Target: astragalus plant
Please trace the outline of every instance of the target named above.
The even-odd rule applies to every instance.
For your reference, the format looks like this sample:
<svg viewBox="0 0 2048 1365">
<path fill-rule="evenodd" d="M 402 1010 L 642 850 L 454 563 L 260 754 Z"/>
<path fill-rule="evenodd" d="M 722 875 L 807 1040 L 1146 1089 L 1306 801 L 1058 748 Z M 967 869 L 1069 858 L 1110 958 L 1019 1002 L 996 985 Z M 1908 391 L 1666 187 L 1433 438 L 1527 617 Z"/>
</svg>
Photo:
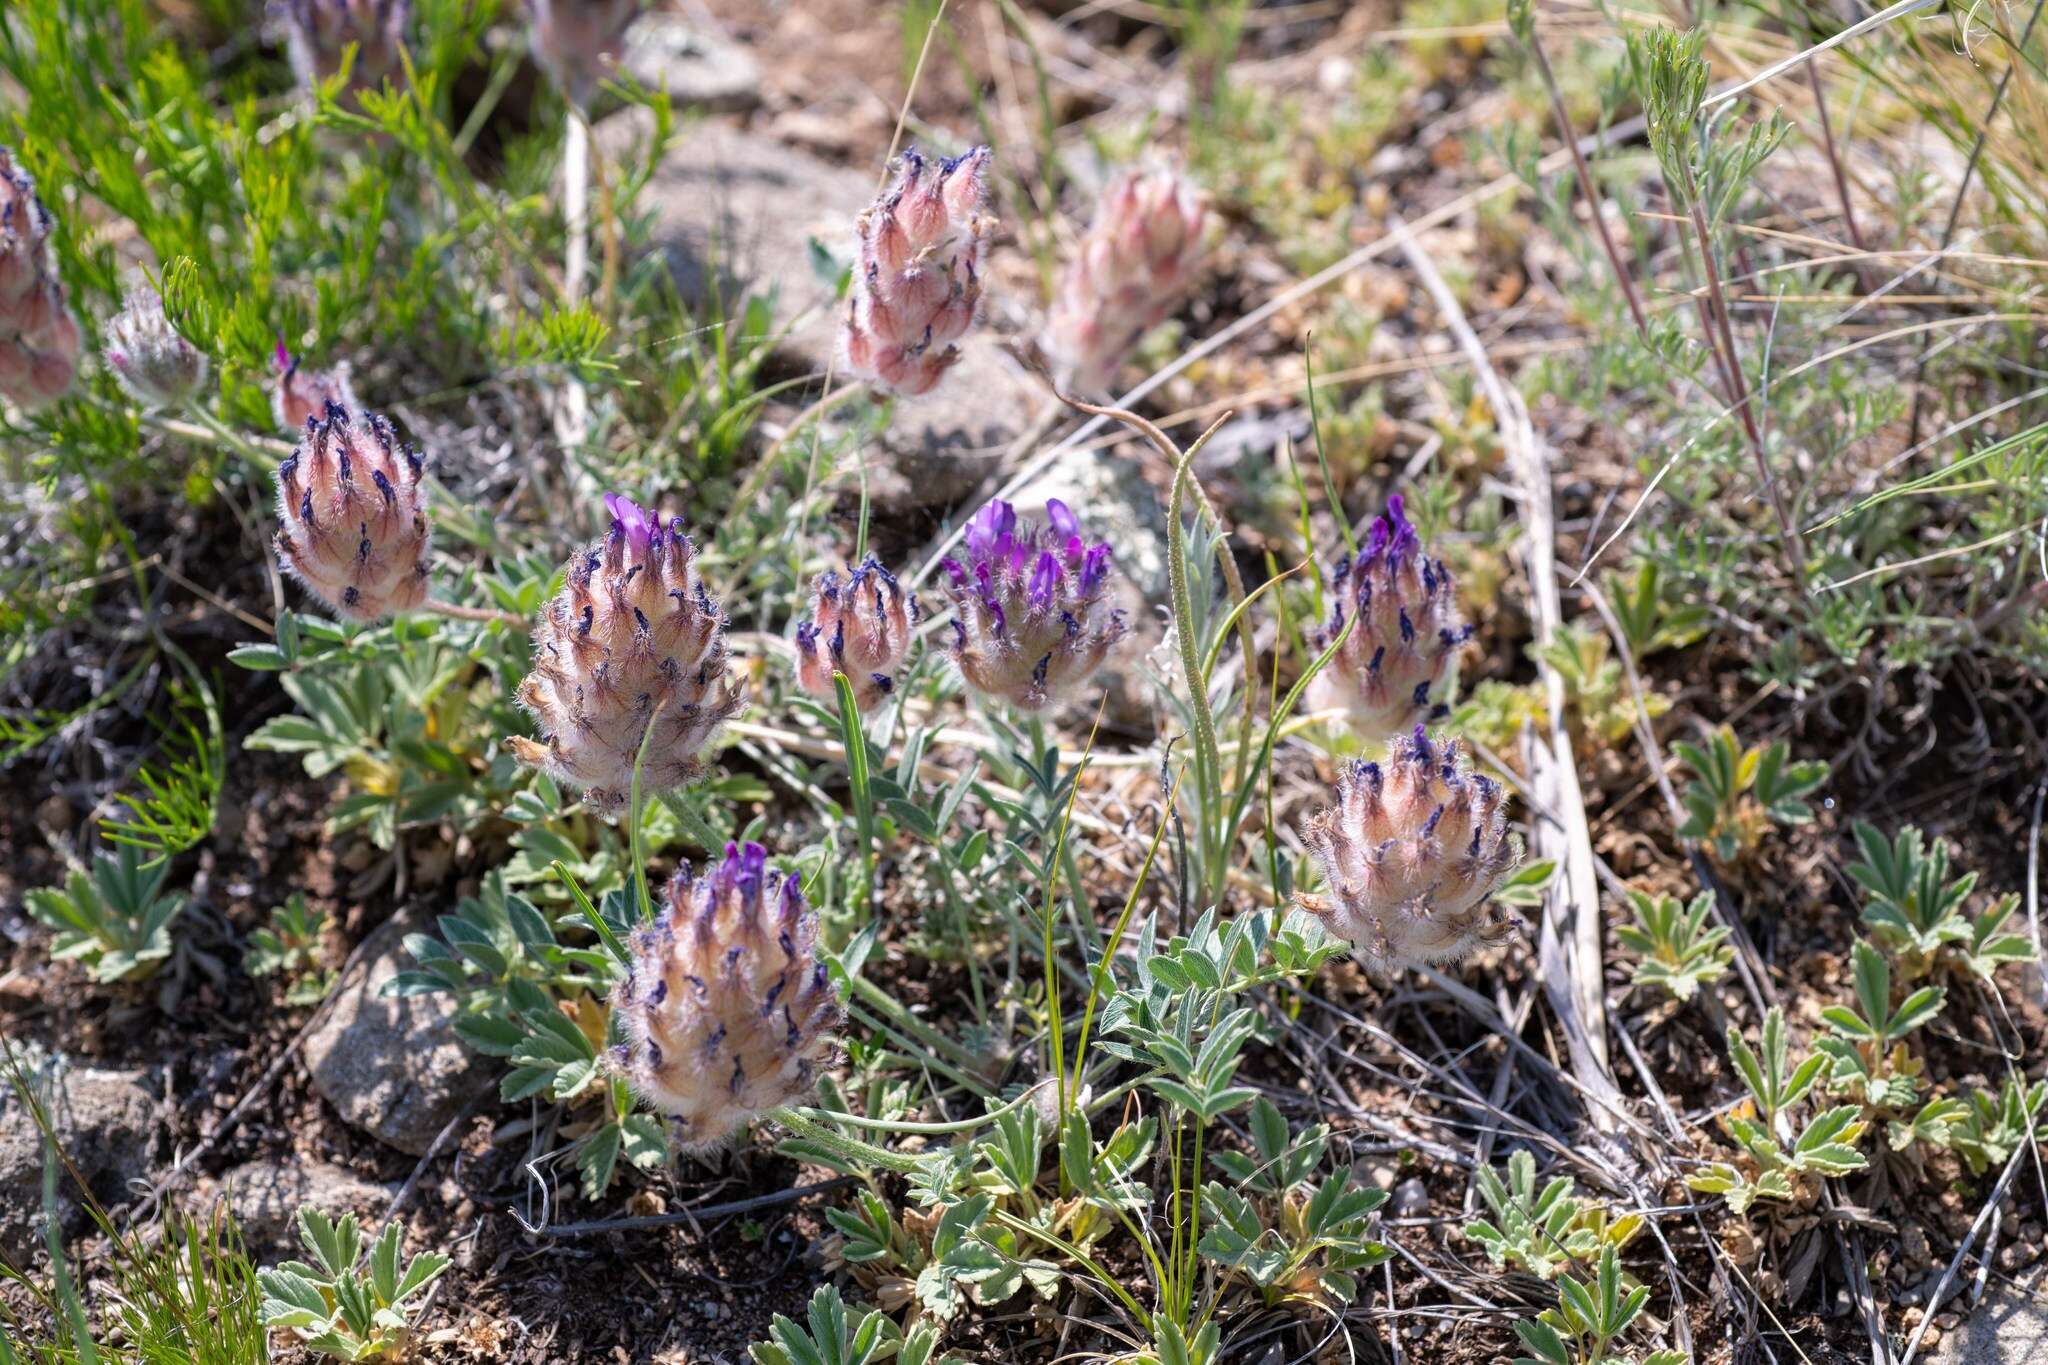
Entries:
<svg viewBox="0 0 2048 1365">
<path fill-rule="evenodd" d="M 419 606 L 426 600 L 430 569 L 431 531 L 422 484 L 425 463 L 419 451 L 404 444 L 389 421 L 376 414 L 355 414 L 331 400 L 322 414 L 308 421 L 303 441 L 277 470 L 279 530 L 275 542 L 280 563 L 325 604 L 348 620 L 373 621 Z"/>
<path fill-rule="evenodd" d="M 1315 636 L 1316 647 L 1336 650 L 1327 667 L 1315 679 L 1310 700 L 1319 707 L 1342 708 L 1359 735 L 1368 740 L 1388 740 L 1446 713 L 1448 678 L 1472 631 L 1459 617 L 1454 580 L 1440 560 L 1430 557 L 1404 512 L 1403 498 L 1397 494 L 1370 527 L 1363 548 L 1338 560 L 1331 575 L 1332 615 Z"/>
<path fill-rule="evenodd" d="M 533 670 L 518 692 L 540 729 L 538 740 L 514 736 L 511 748 L 520 761 L 584 792 L 596 808 L 615 808 L 625 801 L 641 756 L 640 777 L 649 793 L 669 792 L 704 773 L 703 750 L 721 724 L 741 710 L 744 698 L 729 678 L 724 612 L 710 594 L 696 566 L 697 550 L 678 518 L 667 520 L 616 493 L 605 498 L 612 522 L 604 538 L 571 558 L 562 590 L 543 610 L 535 638 Z"/>
<path fill-rule="evenodd" d="M 1377 971 L 1454 960 L 1502 937 L 1508 929 L 1490 914 L 1487 899 L 1520 859 L 1519 843 L 1505 831 L 1505 789 L 1495 780 L 1464 766 L 1455 741 L 1438 744 L 1419 725 L 1413 734 L 1396 741 L 1386 764 L 1362 760 L 1351 763 L 1338 784 L 1335 805 L 1312 816 L 1302 833 L 1323 874 L 1325 894 L 1299 896 L 1298 903 Z"/>
<path fill-rule="evenodd" d="M 57 223 L 38 195 L 34 179 L 17 163 L 14 152 L 0 145 L 0 395 L 31 409 L 54 401 L 70 389 L 77 367 L 82 334 L 68 304 L 68 293 L 55 268 L 50 241 Z"/>
<path fill-rule="evenodd" d="M 720 1141 L 754 1118 L 809 1096 L 832 1057 L 842 1012 L 817 942 L 818 926 L 795 876 L 770 870 L 762 845 L 728 846 L 721 861 L 698 876 L 684 868 L 670 881 L 654 922 L 633 931 L 628 972 L 612 993 L 612 1008 L 622 1017 L 628 1041 L 616 1053 L 616 1063 L 649 1105 L 670 1118 L 682 1143 L 702 1145 Z"/>
<path fill-rule="evenodd" d="M 989 700 L 1034 713 L 1071 697 L 1097 671 L 1127 630 L 1121 612 L 1105 600 L 1113 548 L 1106 542 L 1088 542 L 1074 513 L 1056 498 L 1048 503 L 1043 528 L 1022 521 L 1011 504 L 997 499 L 986 505 L 969 520 L 963 539 L 964 558 L 947 558 L 941 566 L 955 613 L 949 622 L 952 657 L 969 689 Z"/>
<path fill-rule="evenodd" d="M 930 392 L 959 358 L 958 345 L 974 322 L 980 307 L 984 251 L 996 224 L 985 211 L 991 153 L 981 146 L 953 158 L 933 161 L 912 147 L 901 154 L 894 181 L 860 218 L 852 288 L 840 336 L 846 373 L 884 393 L 913 397 Z"/>
<path fill-rule="evenodd" d="M 1074 248 L 1059 279 L 1041 343 L 1063 383 L 1092 394 L 1108 387 L 1120 362 L 1146 334 L 1168 318 L 1197 281 L 1207 245 L 1205 237 L 1211 219 L 1206 195 L 1184 176 L 1170 169 L 1120 171 L 1104 189 L 1093 220 Z"/>
<path fill-rule="evenodd" d="M 265 1326 L 291 1332 L 307 1349 L 345 1362 L 401 1360 L 411 1353 L 413 1333 L 409 1315 L 415 1301 L 452 1264 L 449 1257 L 435 1251 L 404 1257 L 405 1226 L 390 1220 L 365 1253 L 361 1231 L 353 1214 L 337 1221 L 311 1206 L 299 1209 L 297 1221 L 301 1239 L 312 1261 L 290 1261 L 260 1271 Z"/>
</svg>

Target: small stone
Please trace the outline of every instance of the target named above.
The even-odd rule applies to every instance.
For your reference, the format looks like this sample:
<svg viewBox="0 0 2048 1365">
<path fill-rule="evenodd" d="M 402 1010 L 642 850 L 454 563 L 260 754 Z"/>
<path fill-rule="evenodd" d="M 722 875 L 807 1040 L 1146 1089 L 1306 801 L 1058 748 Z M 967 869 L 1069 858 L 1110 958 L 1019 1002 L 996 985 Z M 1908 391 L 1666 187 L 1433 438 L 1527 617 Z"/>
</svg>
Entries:
<svg viewBox="0 0 2048 1365">
<path fill-rule="evenodd" d="M 666 90 L 673 105 L 720 112 L 740 112 L 757 106 L 761 98 L 761 68 L 744 48 L 684 21 L 678 14 L 648 13 L 635 23 L 627 35 L 620 69 L 633 81 L 652 90 Z"/>
<path fill-rule="evenodd" d="M 143 1071 L 60 1066 L 49 1073 L 55 1078 L 44 1103 L 64 1155 L 103 1205 L 112 1208 L 126 1203 L 130 1197 L 129 1183 L 151 1176 L 158 1100 Z M 0 1086 L 0 1248 L 17 1266 L 41 1256 L 43 1140 L 30 1111 L 8 1087 Z M 69 1172 L 62 1172 L 58 1184 L 59 1214 L 67 1235 L 80 1229 L 86 1220 Z M 42 1069 L 26 1066 L 32 1078 Z"/>
<path fill-rule="evenodd" d="M 288 1251 L 297 1243 L 296 1218 L 301 1207 L 314 1207 L 336 1219 L 351 1212 L 373 1223 L 393 1197 L 397 1187 L 365 1179 L 335 1164 L 288 1157 L 250 1161 L 211 1183 L 234 1215 L 253 1254 L 267 1248 Z"/>
<path fill-rule="evenodd" d="M 375 930 L 364 954 L 369 968 L 338 995 L 325 1021 L 306 1039 L 304 1055 L 314 1087 L 347 1122 L 397 1150 L 423 1156 L 443 1127 L 494 1081 L 495 1063 L 466 1047 L 453 1030 L 456 1003 L 448 994 L 390 997 L 381 994 L 385 983 L 414 965 L 401 943 L 409 927 L 394 921 Z"/>
<path fill-rule="evenodd" d="M 1428 1210 L 1430 1201 L 1426 1187 L 1419 1177 L 1411 1177 L 1396 1185 L 1387 1207 L 1388 1215 L 1395 1218 L 1417 1217 Z"/>
<path fill-rule="evenodd" d="M 2036 1365 L 2048 1357 L 2048 1294 L 2037 1285 L 2032 1292 L 1993 1281 L 1982 1303 L 1966 1320 L 1947 1313 L 1935 1318 L 1935 1326 L 1943 1331 L 1941 1350 L 1921 1356 L 1932 1365 Z"/>
</svg>

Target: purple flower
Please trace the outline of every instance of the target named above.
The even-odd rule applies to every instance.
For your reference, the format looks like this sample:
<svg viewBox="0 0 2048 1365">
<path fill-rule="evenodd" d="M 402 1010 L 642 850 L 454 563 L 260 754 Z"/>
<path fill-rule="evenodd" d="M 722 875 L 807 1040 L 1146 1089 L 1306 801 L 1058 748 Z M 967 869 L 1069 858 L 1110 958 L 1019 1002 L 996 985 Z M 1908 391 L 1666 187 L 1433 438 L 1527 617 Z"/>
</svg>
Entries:
<svg viewBox="0 0 2048 1365">
<path fill-rule="evenodd" d="M 897 577 L 871 557 L 842 579 L 830 570 L 814 581 L 812 620 L 797 625 L 798 683 L 809 694 L 830 701 L 838 696 L 833 674 L 844 674 L 852 686 L 856 709 L 865 713 L 894 690 L 895 676 L 907 659 L 921 613 L 916 597 L 904 592 Z M 964 569 L 951 559 L 945 563 L 956 582 L 964 579 Z M 829 642 L 827 651 L 817 649 L 820 639 Z"/>
<path fill-rule="evenodd" d="M 1312 701 L 1319 708 L 1343 708 L 1366 739 L 1385 740 L 1445 714 L 1451 670 L 1472 629 L 1459 618 L 1454 579 L 1441 561 L 1429 558 L 1413 525 L 1405 517 L 1403 496 L 1390 495 L 1385 513 L 1374 519 L 1356 556 L 1340 558 L 1332 574 L 1333 604 L 1331 620 L 1316 632 L 1315 644 L 1321 650 L 1343 635 L 1343 643 L 1312 686 Z"/>
<path fill-rule="evenodd" d="M 605 493 L 604 503 L 612 518 L 611 532 L 615 535 L 624 536 L 635 558 L 644 556 L 650 547 L 654 533 L 659 529 L 659 519 L 650 517 L 648 511 L 620 493 Z"/>
<path fill-rule="evenodd" d="M 700 877 L 684 867 L 667 885 L 656 919 L 631 935 L 632 968 L 610 999 L 628 1041 L 614 1053 L 614 1064 L 650 1104 L 674 1120 L 686 1145 L 699 1146 L 718 1141 L 761 1113 L 803 1098 L 830 1060 L 842 1013 L 817 949 L 818 926 L 795 877 L 769 869 L 765 847 L 750 842 L 727 845 L 722 861 Z"/>
<path fill-rule="evenodd" d="M 561 591 L 546 605 L 535 631 L 534 669 L 520 687 L 518 700 L 537 719 L 539 741 L 515 736 L 509 743 L 518 760 L 586 793 L 585 803 L 598 810 L 612 810 L 624 801 L 643 742 L 647 745 L 641 790 L 658 795 L 694 780 L 705 772 L 704 752 L 719 726 L 742 709 L 745 694 L 730 676 L 724 614 L 697 572 L 695 548 L 677 518 L 664 528 L 657 517 L 625 497 L 611 493 L 604 500 L 613 520 L 606 536 L 570 558 Z"/>
<path fill-rule="evenodd" d="M 1047 526 L 1041 528 L 1020 524 L 1014 506 L 996 499 L 975 513 L 962 536 L 968 564 L 944 560 L 956 613 L 953 656 L 970 688 L 1029 710 L 1041 709 L 1068 695 L 1096 671 L 1125 630 L 1121 614 L 1101 603 L 1111 551 L 1107 543 L 1088 545 L 1073 510 L 1055 498 L 1047 503 Z"/>
</svg>

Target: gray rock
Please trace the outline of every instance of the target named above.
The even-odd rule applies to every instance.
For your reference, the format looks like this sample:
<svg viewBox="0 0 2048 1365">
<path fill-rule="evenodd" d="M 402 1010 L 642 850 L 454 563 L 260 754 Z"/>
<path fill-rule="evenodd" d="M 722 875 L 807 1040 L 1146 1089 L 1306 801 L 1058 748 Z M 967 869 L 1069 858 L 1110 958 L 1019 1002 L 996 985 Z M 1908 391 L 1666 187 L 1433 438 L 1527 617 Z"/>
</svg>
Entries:
<svg viewBox="0 0 2048 1365">
<path fill-rule="evenodd" d="M 63 1067 L 45 1073 L 53 1078 L 45 1101 L 61 1150 L 103 1206 L 113 1207 L 127 1201 L 129 1182 L 151 1175 L 158 1100 L 141 1071 Z M 0 1247 L 19 1265 L 38 1257 L 42 1240 L 42 1138 L 30 1112 L 5 1086 L 0 1086 Z M 79 1231 L 87 1221 L 76 1184 L 60 1170 L 57 1199 L 62 1229 L 68 1235 Z"/>
<path fill-rule="evenodd" d="M 778 353 L 821 377 L 834 360 L 840 314 L 833 287 L 814 264 L 813 239 L 841 266 L 851 263 L 855 220 L 871 201 L 879 185 L 873 173 L 840 168 L 781 142 L 708 121 L 685 128 L 663 156 L 642 201 L 655 215 L 655 237 L 666 250 L 681 293 L 696 304 L 709 303 L 715 290 L 730 312 L 743 291 L 774 295 Z M 974 489 L 1042 406 L 1033 382 L 983 326 L 962 343 L 960 362 L 931 395 L 897 402 L 889 427 L 878 439 L 883 458 L 869 468 L 870 495 L 883 507 L 908 508 L 947 505 Z M 643 111 L 608 121 L 598 139 L 613 154 L 650 133 L 651 122 Z"/>
<path fill-rule="evenodd" d="M 239 1225 L 246 1244 L 255 1254 L 268 1249 L 287 1251 L 297 1244 L 296 1216 L 301 1207 L 313 1206 L 334 1217 L 353 1212 L 370 1224 L 382 1215 L 397 1187 L 362 1178 L 344 1168 L 320 1161 L 307 1161 L 287 1156 L 279 1159 L 250 1161 L 211 1183 L 211 1192 L 221 1198 Z"/>
<path fill-rule="evenodd" d="M 382 993 L 384 985 L 412 963 L 401 944 L 408 927 L 394 921 L 377 929 L 365 954 L 369 970 L 344 987 L 323 1023 L 307 1039 L 303 1052 L 314 1087 L 347 1122 L 387 1145 L 414 1156 L 423 1155 L 444 1126 L 493 1082 L 496 1064 L 466 1047 L 452 1029 L 456 1003 L 445 994 L 390 998 Z"/>
<path fill-rule="evenodd" d="M 1995 1284 L 1977 1311 L 1944 1336 L 1937 1350 L 1928 1357 L 1932 1365 L 2035 1365 L 2048 1358 L 2048 1295 L 2037 1285 L 2032 1294 L 2020 1288 Z"/>
<path fill-rule="evenodd" d="M 761 100 L 761 70 L 752 57 L 742 48 L 724 38 L 688 24 L 678 14 L 656 13 L 643 16 L 628 32 L 620 64 L 623 73 L 641 86 L 668 92 L 674 105 L 736 113 L 755 107 Z"/>
</svg>

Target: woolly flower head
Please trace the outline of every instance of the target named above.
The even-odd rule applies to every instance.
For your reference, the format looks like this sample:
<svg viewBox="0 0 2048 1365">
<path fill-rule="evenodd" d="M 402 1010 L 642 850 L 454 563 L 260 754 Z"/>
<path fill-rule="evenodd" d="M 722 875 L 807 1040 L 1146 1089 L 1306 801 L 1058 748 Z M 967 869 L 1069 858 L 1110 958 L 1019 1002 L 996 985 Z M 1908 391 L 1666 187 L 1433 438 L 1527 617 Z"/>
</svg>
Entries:
<svg viewBox="0 0 2048 1365">
<path fill-rule="evenodd" d="M 128 294 L 121 312 L 107 324 L 103 357 L 122 388 L 143 405 L 171 408 L 194 396 L 205 382 L 209 367 L 208 357 L 179 333 L 167 318 L 160 296 L 145 286 Z"/>
<path fill-rule="evenodd" d="M 644 8 L 644 0 L 528 0 L 531 22 L 531 46 L 537 62 L 572 100 L 585 102 L 614 68 L 628 29 Z"/>
<path fill-rule="evenodd" d="M 586 792 L 586 802 L 601 810 L 624 803 L 644 738 L 647 747 L 641 788 L 652 795 L 671 790 L 702 775 L 702 751 L 718 727 L 741 709 L 743 698 L 729 676 L 724 616 L 696 572 L 694 546 L 677 517 L 668 524 L 623 496 L 609 493 L 604 501 L 613 518 L 607 535 L 571 559 L 562 591 L 545 607 L 535 634 L 534 668 L 519 688 L 519 700 L 535 718 L 542 742 L 514 737 L 509 743 L 517 759 Z"/>
<path fill-rule="evenodd" d="M 346 51 L 353 45 L 357 51 L 348 77 L 351 90 L 374 89 L 401 69 L 400 56 L 411 11 L 410 0 L 271 0 L 270 12 L 283 27 L 289 60 L 301 84 L 309 89 L 340 72 Z"/>
<path fill-rule="evenodd" d="M 1063 382 L 1090 392 L 1105 389 L 1114 377 L 1116 366 L 1137 342 L 1172 313 L 1195 281 L 1202 262 L 1209 201 L 1200 189 L 1179 173 L 1163 170 L 1120 173 L 1105 190 L 1094 220 L 1063 273 L 1045 329 L 1043 345 Z"/>
<path fill-rule="evenodd" d="M 827 700 L 837 696 L 833 674 L 843 672 L 851 683 L 857 709 L 865 713 L 893 690 L 896 674 L 906 659 L 922 612 L 914 595 L 904 592 L 896 577 L 872 557 L 842 578 L 835 570 L 816 578 L 812 619 L 796 626 L 799 685 L 808 693 Z"/>
<path fill-rule="evenodd" d="M 717 1142 L 766 1111 L 803 1099 L 833 1054 L 841 1011 L 817 946 L 818 926 L 796 878 L 769 869 L 761 844 L 726 845 L 724 860 L 699 877 L 684 868 L 671 879 L 655 920 L 632 933 L 629 974 L 615 987 L 611 1002 L 629 1040 L 613 1051 L 613 1063 L 651 1105 L 673 1118 L 685 1143 L 696 1146 Z"/>
<path fill-rule="evenodd" d="M 349 368 L 344 361 L 328 371 L 314 371 L 303 367 L 280 340 L 275 351 L 278 376 L 272 395 L 273 411 L 280 428 L 295 433 L 304 430 L 310 422 L 323 416 L 331 405 L 353 413 L 359 406 L 349 381 Z"/>
<path fill-rule="evenodd" d="M 1047 527 L 1021 526 L 1011 504 L 995 499 L 971 518 L 962 540 L 967 562 L 946 558 L 947 591 L 954 605 L 952 654 L 970 688 L 1033 712 L 1068 697 L 1098 669 L 1126 631 L 1123 613 L 1103 605 L 1110 564 L 1110 545 L 1085 541 L 1074 513 L 1055 498 L 1047 502 Z"/>
<path fill-rule="evenodd" d="M 389 422 L 379 415 L 354 414 L 331 403 L 323 416 L 308 424 L 302 442 L 277 470 L 279 529 L 275 542 L 281 565 L 342 616 L 370 622 L 419 605 L 427 594 L 430 529 L 422 487 L 423 463 L 418 451 L 402 443 Z"/>
<path fill-rule="evenodd" d="M 989 149 L 980 146 L 955 159 L 933 162 L 911 148 L 901 156 L 895 181 L 857 221 L 858 249 L 842 342 L 848 373 L 882 391 L 907 397 L 928 393 L 958 359 L 956 343 L 973 324 L 980 299 L 982 257 L 995 221 L 984 213 Z"/>
<path fill-rule="evenodd" d="M 1388 763 L 1354 762 L 1339 782 L 1336 806 L 1311 816 L 1302 834 L 1324 877 L 1328 897 L 1300 899 L 1333 935 L 1349 942 L 1368 967 L 1383 971 L 1458 958 L 1507 932 L 1488 915 L 1484 901 L 1520 858 L 1519 844 L 1505 833 L 1504 790 L 1497 782 L 1462 765 L 1455 741 L 1439 746 L 1419 727 L 1395 742 Z"/>
<path fill-rule="evenodd" d="M 1393 495 L 1383 516 L 1375 519 L 1357 556 L 1339 559 L 1333 575 L 1333 617 L 1314 634 L 1317 649 L 1325 648 L 1340 635 L 1348 618 L 1356 622 L 1341 647 L 1312 684 L 1311 702 L 1321 709 L 1342 707 L 1366 739 L 1381 740 L 1443 715 L 1450 669 L 1473 630 L 1459 619 L 1453 579 L 1441 561 L 1429 557 L 1403 511 L 1403 497 Z"/>
<path fill-rule="evenodd" d="M 44 406 L 66 393 L 74 380 L 82 338 L 49 247 L 56 223 L 37 195 L 33 178 L 16 164 L 10 149 L 0 145 L 0 394 L 27 409 Z"/>
</svg>

